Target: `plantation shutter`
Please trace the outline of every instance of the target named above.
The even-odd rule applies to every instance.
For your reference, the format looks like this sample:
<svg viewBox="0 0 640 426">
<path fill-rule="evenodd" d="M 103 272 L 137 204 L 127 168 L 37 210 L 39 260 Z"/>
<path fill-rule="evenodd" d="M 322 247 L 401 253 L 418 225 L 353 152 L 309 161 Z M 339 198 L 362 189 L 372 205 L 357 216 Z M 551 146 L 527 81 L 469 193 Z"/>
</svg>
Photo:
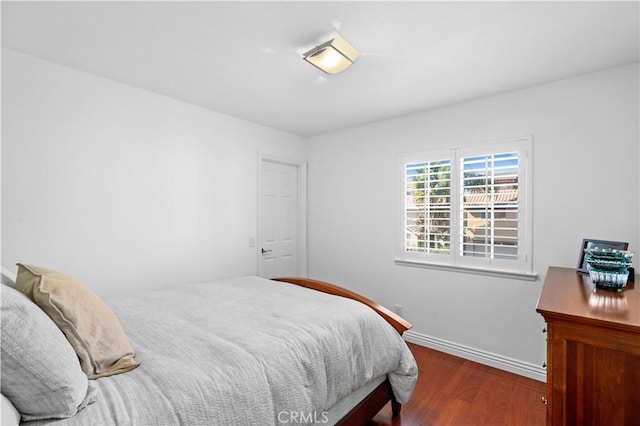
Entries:
<svg viewBox="0 0 640 426">
<path fill-rule="evenodd" d="M 460 255 L 464 257 L 478 257 L 488 259 L 518 260 L 519 237 L 518 232 L 519 204 L 518 200 L 519 192 L 519 152 L 502 153 L 461 157 L 460 162 Z"/>
<path fill-rule="evenodd" d="M 404 217 L 405 229 L 404 248 L 405 252 L 413 252 L 429 254 L 450 254 L 451 250 L 451 159 L 405 164 L 404 176 L 405 184 L 405 200 Z"/>
<path fill-rule="evenodd" d="M 528 280 L 534 280 L 538 277 L 532 270 L 532 136 L 522 136 L 456 147 L 412 152 L 400 156 L 398 179 L 403 192 L 398 191 L 399 205 L 396 264 L 456 271 L 461 271 Z"/>
</svg>

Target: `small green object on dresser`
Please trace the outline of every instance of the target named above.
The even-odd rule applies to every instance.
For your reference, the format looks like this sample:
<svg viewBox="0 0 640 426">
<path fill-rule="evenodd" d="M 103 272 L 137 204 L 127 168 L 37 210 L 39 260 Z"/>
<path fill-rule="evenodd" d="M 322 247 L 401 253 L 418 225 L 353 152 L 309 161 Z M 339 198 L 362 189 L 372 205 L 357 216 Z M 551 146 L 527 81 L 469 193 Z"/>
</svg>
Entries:
<svg viewBox="0 0 640 426">
<path fill-rule="evenodd" d="M 599 288 L 621 292 L 626 285 L 629 277 L 629 268 L 632 263 L 633 252 L 624 250 L 608 249 L 602 249 L 595 247 L 584 250 L 586 256 L 587 268 L 591 279 L 597 288 Z"/>
</svg>

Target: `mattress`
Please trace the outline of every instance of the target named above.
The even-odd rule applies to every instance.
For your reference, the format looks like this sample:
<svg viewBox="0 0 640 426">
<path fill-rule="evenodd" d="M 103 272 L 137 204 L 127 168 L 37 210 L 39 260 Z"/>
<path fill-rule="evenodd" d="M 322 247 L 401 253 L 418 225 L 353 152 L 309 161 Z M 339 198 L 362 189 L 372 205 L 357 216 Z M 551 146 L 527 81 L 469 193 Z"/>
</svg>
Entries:
<svg viewBox="0 0 640 426">
<path fill-rule="evenodd" d="M 97 400 L 70 419 L 28 422 L 27 424 L 86 425 L 146 425 L 150 424 L 237 425 L 330 424 L 343 415 L 375 386 L 388 377 L 397 400 L 404 403 L 409 399 L 417 378 L 417 368 L 414 358 L 399 334 L 370 308 L 358 302 L 285 283 L 250 276 L 134 294 L 105 300 L 120 320 L 135 350 L 140 367 L 126 373 L 94 380 L 98 391 Z"/>
</svg>

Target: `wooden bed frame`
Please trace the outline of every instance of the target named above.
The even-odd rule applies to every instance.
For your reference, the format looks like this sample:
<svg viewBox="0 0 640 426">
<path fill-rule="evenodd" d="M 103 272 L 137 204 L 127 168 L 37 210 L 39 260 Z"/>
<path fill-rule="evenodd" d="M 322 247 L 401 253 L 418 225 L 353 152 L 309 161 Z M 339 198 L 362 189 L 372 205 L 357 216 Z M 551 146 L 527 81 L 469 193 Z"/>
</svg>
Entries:
<svg viewBox="0 0 640 426">
<path fill-rule="evenodd" d="M 411 328 L 412 324 L 402 318 L 384 307 L 361 295 L 336 285 L 316 280 L 304 278 L 284 277 L 280 278 L 274 278 L 274 280 L 293 284 L 330 294 L 352 299 L 362 303 L 368 306 L 375 311 L 383 318 L 401 335 L 407 330 Z M 344 417 L 336 424 L 341 425 L 364 425 L 369 421 L 389 402 L 391 402 L 392 412 L 392 416 L 396 417 L 400 415 L 401 405 L 394 397 L 390 382 L 387 378 Z"/>
</svg>

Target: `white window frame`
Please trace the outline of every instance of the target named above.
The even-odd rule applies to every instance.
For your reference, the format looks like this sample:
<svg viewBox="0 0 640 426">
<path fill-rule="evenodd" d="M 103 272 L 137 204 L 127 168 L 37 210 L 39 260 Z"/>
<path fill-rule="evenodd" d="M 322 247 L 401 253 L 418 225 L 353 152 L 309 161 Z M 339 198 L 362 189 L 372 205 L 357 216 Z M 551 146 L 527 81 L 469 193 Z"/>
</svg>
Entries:
<svg viewBox="0 0 640 426">
<path fill-rule="evenodd" d="M 395 263 L 404 266 L 412 266 L 513 278 L 532 281 L 537 280 L 537 275 L 532 268 L 532 182 L 532 136 L 523 136 L 443 149 L 426 150 L 412 153 L 402 154 L 399 159 L 399 171 L 401 186 L 399 208 L 399 228 Z M 504 153 L 518 151 L 518 260 L 493 259 L 465 256 L 461 255 L 461 233 L 462 229 L 461 212 L 461 160 L 466 157 Z M 450 254 L 437 254 L 414 252 L 405 250 L 406 229 L 406 205 L 405 169 L 407 164 L 435 161 L 451 159 L 451 175 Z"/>
</svg>

